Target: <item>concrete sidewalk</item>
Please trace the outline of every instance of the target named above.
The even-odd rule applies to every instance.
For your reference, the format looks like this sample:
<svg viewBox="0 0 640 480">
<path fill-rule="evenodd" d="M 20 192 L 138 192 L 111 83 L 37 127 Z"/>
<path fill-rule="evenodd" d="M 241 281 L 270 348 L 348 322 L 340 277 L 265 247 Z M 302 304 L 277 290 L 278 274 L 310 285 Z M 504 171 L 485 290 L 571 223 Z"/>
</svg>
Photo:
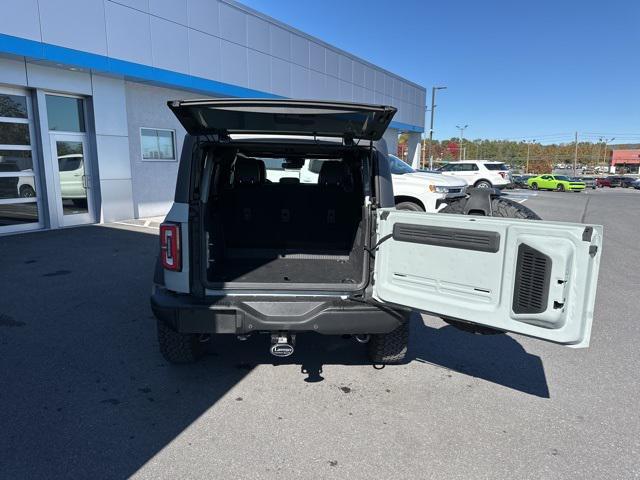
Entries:
<svg viewBox="0 0 640 480">
<path fill-rule="evenodd" d="M 164 220 L 166 216 L 155 216 L 153 217 L 149 217 L 137 219 L 130 219 L 114 222 L 115 224 L 131 226 L 144 227 L 155 229 L 159 229 L 160 225 Z"/>
</svg>

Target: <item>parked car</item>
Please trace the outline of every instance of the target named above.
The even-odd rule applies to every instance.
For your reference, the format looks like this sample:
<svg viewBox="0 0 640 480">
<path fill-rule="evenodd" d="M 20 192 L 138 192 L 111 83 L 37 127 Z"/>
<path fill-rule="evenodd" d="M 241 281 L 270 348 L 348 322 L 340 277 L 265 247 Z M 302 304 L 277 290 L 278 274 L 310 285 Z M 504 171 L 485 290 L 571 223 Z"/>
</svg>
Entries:
<svg viewBox="0 0 640 480">
<path fill-rule="evenodd" d="M 471 186 L 479 188 L 492 188 L 505 189 L 511 182 L 511 174 L 507 166 L 501 162 L 497 162 L 477 160 L 468 160 L 449 163 L 438 169 L 443 175 L 452 176 L 463 179 Z"/>
<path fill-rule="evenodd" d="M 468 196 L 451 200 L 442 214 L 396 210 L 388 152 L 382 137 L 397 110 L 391 106 L 280 99 L 206 99 L 168 102 L 187 132 L 179 164 L 174 203 L 159 231 L 160 247 L 151 299 L 161 354 L 171 363 L 193 362 L 203 355 L 214 334 L 232 334 L 243 340 L 249 335 L 265 334 L 271 354 L 282 358 L 294 353 L 296 333 L 305 332 L 332 335 L 348 334 L 367 344 L 371 362 L 378 364 L 402 362 L 407 352 L 411 311 L 431 312 L 460 328 L 477 328 L 478 333 L 514 332 L 573 347 L 588 347 L 601 252 L 602 230 L 600 226 L 541 221 L 534 212 L 487 189 L 471 189 Z M 264 159 L 287 159 L 288 169 L 302 168 L 305 159 L 323 159 L 316 183 L 303 183 L 289 178 L 267 183 Z"/>
<path fill-rule="evenodd" d="M 598 177 L 596 180 L 596 186 L 600 188 L 607 187 L 613 188 L 618 187 L 621 185 L 619 178 L 614 176 L 609 176 L 607 177 Z"/>
<path fill-rule="evenodd" d="M 637 178 L 626 176 L 616 176 L 618 177 L 614 177 L 619 183 L 619 187 L 626 188 L 633 187 L 633 184 L 636 179 Z"/>
<path fill-rule="evenodd" d="M 585 188 L 585 183 L 580 181 L 572 181 L 568 176 L 545 174 L 530 178 L 526 181 L 529 187 L 534 190 L 547 190 L 568 191 L 583 191 Z"/>
<path fill-rule="evenodd" d="M 58 167 L 61 196 L 63 200 L 72 200 L 74 204 L 81 204 L 86 203 L 87 197 L 86 180 L 82 154 L 66 154 L 58 157 Z M 36 187 L 34 181 L 35 176 L 19 176 L 16 188 L 19 196 L 23 198 L 31 198 L 36 196 Z M 24 171 L 30 173 L 34 171 L 30 169 Z"/>
<path fill-rule="evenodd" d="M 635 189 L 639 189 L 640 191 L 640 179 L 637 179 L 633 182 L 632 187 Z"/>
<path fill-rule="evenodd" d="M 596 187 L 596 179 L 593 177 L 575 177 L 577 178 L 572 178 L 572 181 L 577 181 L 585 183 L 585 188 L 595 189 Z"/>
<path fill-rule="evenodd" d="M 512 177 L 512 181 L 515 188 L 528 188 L 527 180 L 535 175 L 517 175 Z"/>
</svg>

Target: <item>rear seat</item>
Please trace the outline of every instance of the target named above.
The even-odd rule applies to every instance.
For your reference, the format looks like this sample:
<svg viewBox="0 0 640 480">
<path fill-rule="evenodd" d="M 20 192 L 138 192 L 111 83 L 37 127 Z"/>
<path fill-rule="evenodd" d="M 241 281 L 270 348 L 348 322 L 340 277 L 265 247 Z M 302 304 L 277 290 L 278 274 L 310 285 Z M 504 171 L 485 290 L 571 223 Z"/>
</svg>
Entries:
<svg viewBox="0 0 640 480">
<path fill-rule="evenodd" d="M 346 163 L 342 161 L 324 161 L 320 169 L 317 188 L 310 198 L 310 209 L 312 220 L 311 230 L 314 243 L 317 242 L 329 249 L 350 249 L 352 240 L 357 228 L 361 214 L 361 198 L 354 185 L 354 180 Z"/>
<path fill-rule="evenodd" d="M 264 163 L 259 160 L 238 155 L 233 163 L 231 171 L 231 179 L 232 187 L 229 192 L 229 205 L 225 212 L 226 238 L 228 245 L 241 248 L 255 246 L 259 237 L 266 243 L 270 243 L 267 233 L 273 229 L 269 228 L 267 216 L 268 211 L 263 200 Z"/>
<path fill-rule="evenodd" d="M 227 246 L 234 248 L 273 249 L 286 249 L 349 250 L 359 222 L 361 203 L 359 194 L 355 191 L 349 169 L 342 161 L 324 161 L 319 176 L 319 184 L 303 184 L 289 178 L 278 183 L 265 183 L 264 164 L 261 160 L 238 156 L 232 165 L 230 203 L 225 220 Z"/>
</svg>

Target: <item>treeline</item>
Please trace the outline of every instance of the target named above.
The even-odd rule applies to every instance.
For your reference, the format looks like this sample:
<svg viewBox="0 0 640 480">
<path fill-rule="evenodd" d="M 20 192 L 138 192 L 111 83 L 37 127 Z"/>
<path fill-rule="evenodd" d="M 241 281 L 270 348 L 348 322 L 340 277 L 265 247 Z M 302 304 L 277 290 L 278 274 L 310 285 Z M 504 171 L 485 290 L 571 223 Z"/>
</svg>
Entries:
<svg viewBox="0 0 640 480">
<path fill-rule="evenodd" d="M 536 164 L 564 164 L 573 163 L 575 152 L 575 142 L 550 144 L 530 143 L 522 141 L 475 139 L 477 140 L 464 140 L 462 156 L 467 159 L 499 160 L 512 165 L 524 166 L 529 157 L 529 165 Z M 605 144 L 601 142 L 582 142 L 578 141 L 577 163 L 588 166 L 605 165 L 609 163 L 612 149 L 635 148 L 640 148 L 639 144 L 613 145 L 607 145 L 605 154 Z M 434 140 L 432 144 L 432 153 L 436 162 L 447 162 L 456 160 L 460 158 L 460 150 L 459 139 L 452 138 L 447 140 L 438 141 Z M 427 153 L 429 146 L 429 141 L 422 143 L 425 147 L 423 154 L 423 159 L 427 160 Z M 399 149 L 404 149 L 403 145 L 406 141 L 406 137 L 401 136 L 399 140 Z"/>
</svg>

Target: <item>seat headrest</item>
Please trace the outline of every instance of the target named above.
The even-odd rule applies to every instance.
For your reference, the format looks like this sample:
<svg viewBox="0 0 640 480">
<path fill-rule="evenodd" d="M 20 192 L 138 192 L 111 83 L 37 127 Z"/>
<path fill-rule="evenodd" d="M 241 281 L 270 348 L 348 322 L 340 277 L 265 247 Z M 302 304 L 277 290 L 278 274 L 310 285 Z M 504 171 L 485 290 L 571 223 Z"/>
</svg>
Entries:
<svg viewBox="0 0 640 480">
<path fill-rule="evenodd" d="M 232 173 L 232 183 L 236 185 L 261 184 L 264 176 L 263 172 L 264 170 L 264 163 L 260 160 L 241 156 L 237 156 L 233 164 Z"/>
<path fill-rule="evenodd" d="M 323 161 L 319 173 L 318 182 L 320 185 L 339 186 L 346 187 L 349 182 L 349 174 L 345 164 L 341 161 Z"/>
<path fill-rule="evenodd" d="M 300 179 L 296 177 L 283 177 L 279 179 L 279 183 L 284 184 L 298 184 L 300 183 Z"/>
</svg>

